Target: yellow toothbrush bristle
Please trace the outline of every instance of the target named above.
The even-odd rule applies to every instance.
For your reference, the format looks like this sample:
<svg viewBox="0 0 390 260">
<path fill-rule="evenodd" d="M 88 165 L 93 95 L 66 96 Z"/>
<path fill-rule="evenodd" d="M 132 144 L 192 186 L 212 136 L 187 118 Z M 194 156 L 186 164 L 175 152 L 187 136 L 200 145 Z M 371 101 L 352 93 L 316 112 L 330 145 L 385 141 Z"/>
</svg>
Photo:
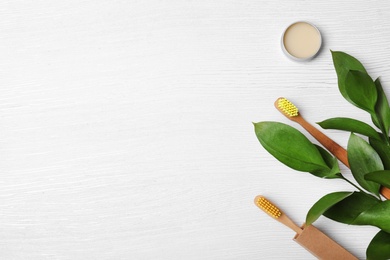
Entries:
<svg viewBox="0 0 390 260">
<path fill-rule="evenodd" d="M 290 117 L 298 116 L 298 109 L 295 105 L 285 98 L 281 98 L 279 99 L 277 104 L 279 109 L 281 109 L 284 113 Z"/>
<path fill-rule="evenodd" d="M 282 215 L 282 213 L 278 208 L 265 198 L 263 197 L 259 197 L 256 201 L 257 206 L 267 213 L 273 217 L 277 219 L 278 218 Z"/>
</svg>

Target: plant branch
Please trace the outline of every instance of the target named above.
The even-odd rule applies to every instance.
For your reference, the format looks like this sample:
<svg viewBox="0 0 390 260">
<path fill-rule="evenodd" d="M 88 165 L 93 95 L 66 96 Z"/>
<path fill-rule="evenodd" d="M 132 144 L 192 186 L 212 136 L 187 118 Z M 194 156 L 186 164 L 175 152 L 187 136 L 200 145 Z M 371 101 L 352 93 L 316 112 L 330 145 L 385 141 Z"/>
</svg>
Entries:
<svg viewBox="0 0 390 260">
<path fill-rule="evenodd" d="M 344 180 L 353 186 L 360 191 L 364 193 L 367 193 L 364 191 L 359 187 L 352 182 L 346 178 L 341 174 L 340 175 L 339 174 L 340 178 Z"/>
</svg>

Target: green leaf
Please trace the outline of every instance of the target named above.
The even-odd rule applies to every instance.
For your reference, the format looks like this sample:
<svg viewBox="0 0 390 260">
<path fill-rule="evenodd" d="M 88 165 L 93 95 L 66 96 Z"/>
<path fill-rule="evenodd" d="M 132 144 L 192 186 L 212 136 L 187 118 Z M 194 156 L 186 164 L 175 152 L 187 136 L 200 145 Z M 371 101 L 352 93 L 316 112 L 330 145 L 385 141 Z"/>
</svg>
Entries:
<svg viewBox="0 0 390 260">
<path fill-rule="evenodd" d="M 390 170 L 384 170 L 382 171 L 377 171 L 369 173 L 366 174 L 365 177 L 366 180 L 372 181 L 377 183 L 388 188 L 390 188 Z"/>
<path fill-rule="evenodd" d="M 375 139 L 369 138 L 369 142 L 370 144 L 376 151 L 379 155 L 381 159 L 384 166 L 384 169 L 390 170 L 390 146 L 382 142 Z"/>
<path fill-rule="evenodd" d="M 380 230 L 371 241 L 366 251 L 366 254 L 367 260 L 383 260 L 390 259 L 390 234 L 382 230 Z"/>
<path fill-rule="evenodd" d="M 370 225 L 378 227 L 383 230 L 387 232 L 390 232 L 390 200 L 385 200 L 387 201 L 380 201 L 376 204 L 369 208 L 358 216 L 352 224 L 355 225 Z"/>
<path fill-rule="evenodd" d="M 349 118 L 337 117 L 339 118 L 331 118 L 318 123 L 322 128 L 327 129 L 332 129 L 343 130 L 347 131 L 361 134 L 370 137 L 380 140 L 381 140 L 381 138 L 374 128 L 367 124 L 358 120 L 353 119 Z"/>
<path fill-rule="evenodd" d="M 368 225 L 375 226 L 387 232 L 390 232 L 390 200 L 382 201 L 376 199 L 372 196 L 361 192 L 354 192 L 352 195 L 348 196 L 332 206 L 328 210 L 323 213 L 323 215 L 335 221 L 347 224 L 356 225 Z"/>
<path fill-rule="evenodd" d="M 356 106 L 373 114 L 375 113 L 375 107 L 377 99 L 377 92 L 375 84 L 369 75 L 365 72 L 353 70 L 350 70 L 347 74 L 345 80 L 345 90 L 347 94 Z"/>
<path fill-rule="evenodd" d="M 339 90 L 343 97 L 351 103 L 354 104 L 354 103 L 349 97 L 345 89 L 345 81 L 347 73 L 351 70 L 356 70 L 366 72 L 366 71 L 364 67 L 357 59 L 350 55 L 343 52 L 335 51 L 331 51 L 334 65 L 337 74 Z"/>
<path fill-rule="evenodd" d="M 374 149 L 365 141 L 361 138 L 355 135 L 356 134 L 351 134 L 348 143 L 347 152 L 348 150 L 348 159 L 352 173 L 355 179 L 359 184 L 363 188 L 379 196 L 379 191 L 380 185 L 374 182 L 369 181 L 365 180 L 364 175 L 370 172 L 378 171 L 383 169 L 383 165 L 381 159 Z"/>
<path fill-rule="evenodd" d="M 353 224 L 356 219 L 365 211 L 381 202 L 372 196 L 361 192 L 355 192 L 349 196 L 348 196 L 332 206 L 322 214 L 326 217 L 338 222 L 348 224 Z"/>
<path fill-rule="evenodd" d="M 327 177 L 328 178 L 340 178 L 340 171 L 338 162 L 337 158 L 333 157 L 330 153 L 323 148 L 319 146 L 314 144 L 320 153 L 322 157 L 328 166 L 331 170 L 331 171 Z"/>
<path fill-rule="evenodd" d="M 385 92 L 384 92 L 380 82 L 379 78 L 375 80 L 375 84 L 378 95 L 376 104 L 375 108 L 376 116 L 378 120 L 380 125 L 380 129 L 381 129 L 384 135 L 388 136 L 389 132 L 390 122 L 390 109 L 388 101 Z"/>
<path fill-rule="evenodd" d="M 262 146 L 272 155 L 281 162 L 294 169 L 300 171 L 309 172 L 316 176 L 325 178 L 333 174 L 332 170 L 326 163 L 315 145 L 310 142 L 303 134 L 291 126 L 277 122 L 260 122 L 254 124 L 256 135 Z"/>
<path fill-rule="evenodd" d="M 316 221 L 320 216 L 332 206 L 347 197 L 354 193 L 352 192 L 333 192 L 335 193 L 331 193 L 324 196 L 314 204 L 308 212 L 306 218 L 306 225 L 310 225 Z"/>
</svg>

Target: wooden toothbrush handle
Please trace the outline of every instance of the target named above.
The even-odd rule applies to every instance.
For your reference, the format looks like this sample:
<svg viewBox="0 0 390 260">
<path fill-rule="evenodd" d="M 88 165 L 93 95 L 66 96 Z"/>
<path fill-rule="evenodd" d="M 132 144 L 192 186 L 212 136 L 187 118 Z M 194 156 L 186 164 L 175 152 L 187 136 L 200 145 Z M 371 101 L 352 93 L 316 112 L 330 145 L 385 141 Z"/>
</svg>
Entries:
<svg viewBox="0 0 390 260">
<path fill-rule="evenodd" d="M 390 199 L 390 189 L 386 187 L 384 187 L 382 186 L 380 190 L 380 192 L 386 199 Z"/>
<path fill-rule="evenodd" d="M 299 227 L 288 217 L 283 212 L 282 215 L 276 220 L 280 222 L 291 229 L 298 234 L 300 234 L 304 231 Z"/>
<path fill-rule="evenodd" d="M 331 139 L 316 128 L 310 124 L 299 115 L 293 119 L 298 123 L 305 129 L 316 139 L 330 152 L 336 157 L 345 165 L 349 168 L 350 167 L 348 162 L 347 151 L 342 147 Z"/>
</svg>

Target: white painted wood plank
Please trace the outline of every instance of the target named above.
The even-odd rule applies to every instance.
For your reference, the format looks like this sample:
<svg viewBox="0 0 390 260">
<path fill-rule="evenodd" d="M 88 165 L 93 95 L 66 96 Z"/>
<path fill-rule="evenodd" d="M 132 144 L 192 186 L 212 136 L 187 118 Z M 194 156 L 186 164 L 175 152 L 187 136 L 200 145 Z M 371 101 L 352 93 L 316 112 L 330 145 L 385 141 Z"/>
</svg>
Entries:
<svg viewBox="0 0 390 260">
<path fill-rule="evenodd" d="M 369 120 L 368 116 L 347 103 L 338 92 L 329 49 L 346 51 L 359 58 L 373 76 L 381 76 L 386 92 L 390 94 L 389 3 L 385 1 L 216 1 L 39 1 L 1 1 L 0 6 L 0 169 L 2 173 L 0 180 L 0 259 L 311 259 L 310 255 L 292 241 L 292 232 L 259 212 L 252 202 L 254 196 L 261 193 L 273 199 L 298 223 L 303 222 L 307 211 L 315 201 L 328 192 L 351 188 L 340 181 L 326 181 L 293 171 L 280 164 L 263 150 L 256 139 L 251 121 L 275 120 L 290 123 L 273 108 L 273 101 L 280 96 L 286 96 L 296 103 L 309 121 L 316 122 L 334 116 L 346 116 Z M 317 25 L 323 34 L 324 46 L 319 56 L 311 62 L 302 64 L 290 61 L 281 52 L 279 42 L 283 28 L 297 20 L 308 20 Z M 366 246 L 377 230 L 373 228 L 346 226 L 321 218 L 317 225 L 358 256 L 364 258 Z M 328 131 L 334 139 L 345 146 L 349 135 L 335 131 Z"/>
</svg>

